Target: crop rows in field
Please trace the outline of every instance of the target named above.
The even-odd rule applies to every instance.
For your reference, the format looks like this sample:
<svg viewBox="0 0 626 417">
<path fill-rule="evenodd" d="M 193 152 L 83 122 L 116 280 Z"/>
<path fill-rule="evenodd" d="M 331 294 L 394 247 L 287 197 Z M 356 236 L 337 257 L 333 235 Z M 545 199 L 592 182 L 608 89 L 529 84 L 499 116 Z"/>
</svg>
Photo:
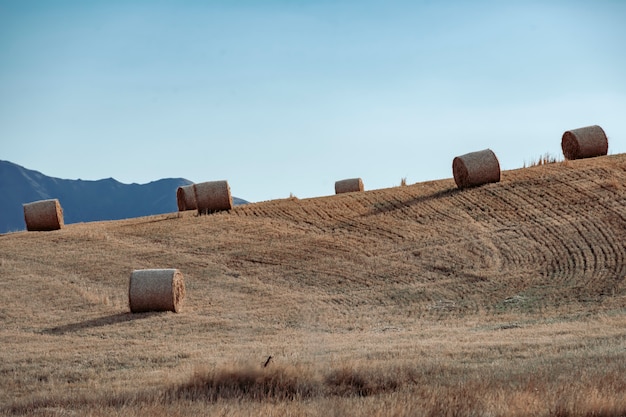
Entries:
<svg viewBox="0 0 626 417">
<path fill-rule="evenodd" d="M 585 161 L 507 172 L 502 182 L 466 190 L 457 190 L 450 180 L 304 200 L 291 199 L 252 204 L 234 209 L 233 214 L 272 223 L 300 234 L 277 253 L 259 252 L 258 258 L 300 273 L 302 279 L 316 281 L 312 284 L 336 288 L 337 280 L 346 283 L 348 295 L 362 288 L 383 288 L 392 283 L 415 295 L 413 302 L 429 303 L 446 300 L 474 309 L 494 302 L 486 300 L 494 295 L 501 300 L 514 296 L 525 299 L 548 287 L 550 295 L 539 301 L 539 308 L 546 304 L 559 305 L 566 296 L 582 302 L 624 292 L 626 219 L 624 190 L 625 174 L 623 158 L 607 167 Z"/>
</svg>

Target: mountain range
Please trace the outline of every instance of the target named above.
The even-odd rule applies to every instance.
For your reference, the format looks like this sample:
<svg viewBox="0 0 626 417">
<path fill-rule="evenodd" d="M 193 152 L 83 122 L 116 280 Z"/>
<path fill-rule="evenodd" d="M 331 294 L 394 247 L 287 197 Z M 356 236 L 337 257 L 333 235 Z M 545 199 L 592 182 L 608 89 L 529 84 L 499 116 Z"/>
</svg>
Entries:
<svg viewBox="0 0 626 417">
<path fill-rule="evenodd" d="M 97 180 L 74 180 L 49 177 L 40 172 L 28 169 L 11 162 L 0 160 L 0 233 L 25 230 L 23 204 L 35 201 L 54 198 L 58 199 L 63 209 L 65 223 L 72 223 L 131 218 L 177 211 L 176 191 L 179 186 L 188 185 L 193 182 L 183 178 L 171 178 L 161 179 L 145 184 L 124 184 L 112 178 Z M 233 205 L 244 204 L 248 202 L 233 196 Z"/>
</svg>

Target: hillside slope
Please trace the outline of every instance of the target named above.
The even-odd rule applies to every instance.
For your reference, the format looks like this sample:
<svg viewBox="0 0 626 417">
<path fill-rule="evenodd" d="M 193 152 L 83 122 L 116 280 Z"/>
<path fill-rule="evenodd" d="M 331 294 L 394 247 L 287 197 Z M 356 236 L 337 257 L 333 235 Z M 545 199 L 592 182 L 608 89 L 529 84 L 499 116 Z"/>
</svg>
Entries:
<svg viewBox="0 0 626 417">
<path fill-rule="evenodd" d="M 553 360 L 583 345 L 599 346 L 605 364 L 618 363 L 626 332 L 626 154 L 502 172 L 502 182 L 460 191 L 450 179 L 385 189 L 300 200 L 294 198 L 250 204 L 208 216 L 175 213 L 118 221 L 75 224 L 54 232 L 20 232 L 0 236 L 0 335 L 11 355 L 2 361 L 0 372 L 12 377 L 2 378 L 0 402 L 24 401 L 33 396 L 32 387 L 49 395 L 61 395 L 45 375 L 53 375 L 77 393 L 89 392 L 94 385 L 110 391 L 162 386 L 175 375 L 187 375 L 194 367 L 248 359 L 259 361 L 271 354 L 285 362 L 330 363 L 348 358 L 424 360 L 424 355 L 435 361 L 454 358 L 456 364 L 519 364 L 519 371 Z M 186 278 L 187 296 L 182 314 L 128 314 L 128 277 L 133 268 L 179 268 Z M 505 344 L 501 329 L 519 329 Z"/>
</svg>

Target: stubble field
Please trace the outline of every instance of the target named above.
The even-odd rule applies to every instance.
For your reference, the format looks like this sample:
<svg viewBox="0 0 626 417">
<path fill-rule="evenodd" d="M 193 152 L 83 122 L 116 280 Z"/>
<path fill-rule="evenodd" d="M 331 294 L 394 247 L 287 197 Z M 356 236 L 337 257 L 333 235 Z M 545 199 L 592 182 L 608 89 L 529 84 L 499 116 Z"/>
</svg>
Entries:
<svg viewBox="0 0 626 417">
<path fill-rule="evenodd" d="M 54 232 L 23 232 L 0 235 L 0 415 L 71 416 L 259 415 L 472 416 L 626 416 L 626 154 L 502 172 L 502 182 L 460 191 L 450 179 L 378 190 L 301 200 L 294 198 L 250 204 L 205 217 L 186 212 L 119 221 L 73 224 Z M 177 268 L 184 274 L 187 294 L 182 313 L 129 313 L 128 304 L 129 275 L 134 269 Z"/>
</svg>

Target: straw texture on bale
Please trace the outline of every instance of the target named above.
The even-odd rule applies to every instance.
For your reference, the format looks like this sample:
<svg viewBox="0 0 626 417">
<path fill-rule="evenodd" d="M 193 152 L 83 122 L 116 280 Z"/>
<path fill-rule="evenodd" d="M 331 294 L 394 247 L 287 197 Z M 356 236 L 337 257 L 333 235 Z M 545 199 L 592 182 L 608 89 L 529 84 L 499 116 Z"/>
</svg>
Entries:
<svg viewBox="0 0 626 417">
<path fill-rule="evenodd" d="M 129 302 L 130 310 L 134 313 L 152 311 L 168 311 L 179 312 L 185 297 L 185 288 L 183 274 L 177 269 L 146 269 L 142 270 L 136 270 L 131 273 L 129 285 Z"/>
<path fill-rule="evenodd" d="M 224 181 L 215 181 L 199 183 L 194 185 L 194 191 L 198 212 L 200 214 L 205 214 L 218 211 L 229 210 L 233 208 L 233 203 L 229 185 L 227 181 L 223 180 Z"/>
<path fill-rule="evenodd" d="M 64 223 L 63 216 L 63 211 L 58 199 L 50 199 L 48 200 L 42 200 L 25 204 L 23 206 L 25 222 L 28 231 L 48 231 L 57 230 L 63 227 Z"/>
<path fill-rule="evenodd" d="M 608 151 L 608 139 L 603 129 L 597 125 L 575 129 L 564 132 L 561 144 L 564 156 L 568 160 L 586 158 L 607 155 Z"/>
<path fill-rule="evenodd" d="M 194 189 L 194 184 L 178 187 L 177 192 L 177 203 L 179 211 L 193 210 L 197 210 L 197 206 L 196 199 Z"/>
<path fill-rule="evenodd" d="M 364 187 L 361 178 L 354 178 L 350 179 L 346 179 L 335 182 L 335 193 L 337 194 L 350 192 L 354 192 L 363 191 Z"/>
<path fill-rule="evenodd" d="M 488 183 L 500 182 L 500 167 L 499 162 L 495 154 L 489 149 L 484 150 L 470 153 L 464 155 L 458 156 L 453 159 L 453 174 L 455 182 L 459 188 L 464 188 L 476 186 Z"/>
</svg>

